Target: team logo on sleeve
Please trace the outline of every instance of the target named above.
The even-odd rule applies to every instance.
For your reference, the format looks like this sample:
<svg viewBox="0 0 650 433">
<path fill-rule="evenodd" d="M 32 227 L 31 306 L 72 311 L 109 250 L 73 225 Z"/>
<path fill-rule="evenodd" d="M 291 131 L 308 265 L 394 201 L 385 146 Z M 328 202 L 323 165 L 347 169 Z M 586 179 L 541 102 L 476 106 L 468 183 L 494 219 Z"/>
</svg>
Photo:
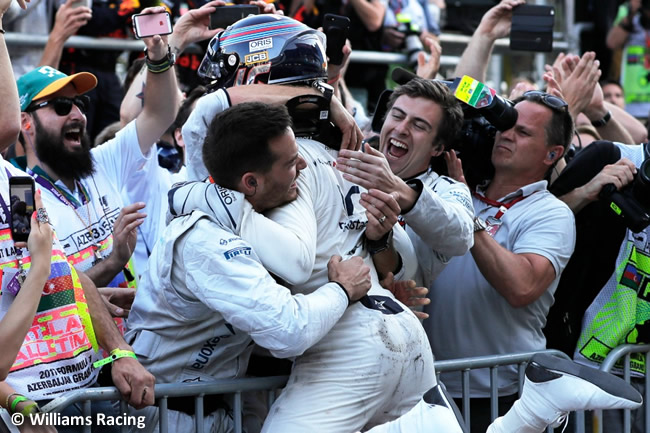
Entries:
<svg viewBox="0 0 650 433">
<path fill-rule="evenodd" d="M 223 254 L 227 260 L 231 260 L 233 258 L 241 255 L 250 256 L 252 251 L 253 250 L 249 247 L 239 247 L 227 251 Z"/>
</svg>

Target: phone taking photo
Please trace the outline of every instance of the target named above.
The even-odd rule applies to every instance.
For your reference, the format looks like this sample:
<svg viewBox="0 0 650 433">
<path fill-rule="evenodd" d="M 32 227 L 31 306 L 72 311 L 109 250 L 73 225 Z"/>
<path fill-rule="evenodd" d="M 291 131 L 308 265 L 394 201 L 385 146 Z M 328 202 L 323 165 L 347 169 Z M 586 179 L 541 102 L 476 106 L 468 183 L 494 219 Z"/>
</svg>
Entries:
<svg viewBox="0 0 650 433">
<path fill-rule="evenodd" d="M 342 50 L 348 36 L 350 25 L 350 20 L 348 17 L 332 14 L 327 14 L 324 16 L 323 27 L 323 31 L 326 35 L 327 39 L 326 54 L 329 59 L 329 63 L 335 65 L 340 65 L 343 60 L 343 54 Z"/>
<path fill-rule="evenodd" d="M 11 231 L 14 242 L 26 242 L 31 230 L 31 217 L 35 209 L 34 195 L 35 193 L 34 178 L 27 176 L 14 176 L 9 179 L 10 206 L 11 218 Z"/>
<path fill-rule="evenodd" d="M 225 28 L 250 15 L 259 15 L 259 8 L 255 5 L 245 5 L 239 5 L 217 6 L 215 12 L 210 14 L 210 23 L 209 28 L 212 29 Z"/>
<path fill-rule="evenodd" d="M 133 27 L 136 39 L 140 39 L 157 35 L 167 35 L 172 33 L 172 26 L 170 14 L 166 11 L 161 13 L 147 14 L 136 14 L 132 16 Z"/>
<path fill-rule="evenodd" d="M 516 50 L 527 51 L 548 52 L 552 51 L 554 19 L 555 13 L 555 9 L 551 6 L 522 4 L 517 6 L 513 9 L 511 33 L 510 34 L 510 50 Z"/>
</svg>

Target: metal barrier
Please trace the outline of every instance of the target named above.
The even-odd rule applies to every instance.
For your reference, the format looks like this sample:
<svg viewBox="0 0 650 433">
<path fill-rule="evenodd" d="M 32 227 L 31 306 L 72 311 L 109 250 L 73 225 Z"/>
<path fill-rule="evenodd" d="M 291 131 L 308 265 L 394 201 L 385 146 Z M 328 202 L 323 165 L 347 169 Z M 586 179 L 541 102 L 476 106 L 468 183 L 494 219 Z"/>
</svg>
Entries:
<svg viewBox="0 0 650 433">
<path fill-rule="evenodd" d="M 271 405 L 275 397 L 275 390 L 284 386 L 287 380 L 286 375 L 277 377 L 232 379 L 234 380 L 220 380 L 210 383 L 174 384 L 160 384 L 155 386 L 155 397 L 160 411 L 159 418 L 161 433 L 168 433 L 167 416 L 167 400 L 171 397 L 194 397 L 196 425 L 196 433 L 203 433 L 203 400 L 206 395 L 223 394 L 234 394 L 233 412 L 234 428 L 235 433 L 242 433 L 242 393 L 252 391 L 269 391 L 267 404 Z M 469 413 L 469 380 L 464 380 L 468 377 L 470 369 L 483 368 L 490 368 L 492 380 L 492 409 L 493 419 L 497 417 L 496 400 L 498 393 L 496 387 L 497 371 L 500 366 L 519 364 L 519 371 L 520 391 L 523 384 L 524 368 L 529 359 L 537 352 L 527 352 L 516 354 L 470 358 L 435 362 L 435 367 L 437 372 L 457 371 L 464 375 L 463 384 L 463 413 L 466 418 Z M 103 400 L 120 400 L 120 395 L 117 389 L 112 387 L 97 387 L 81 390 L 72 391 L 57 398 L 43 408 L 46 411 L 60 412 L 64 408 L 76 403 L 82 403 L 83 417 L 91 415 L 91 402 Z M 126 402 L 121 401 L 120 413 L 128 413 Z M 548 350 L 543 352 L 566 357 L 561 351 Z M 91 432 L 91 427 L 85 424 L 84 432 Z M 122 432 L 127 431 L 126 426 L 122 426 Z"/>
<path fill-rule="evenodd" d="M 434 362 L 437 376 L 443 372 L 459 372 L 461 375 L 462 399 L 462 405 L 461 409 L 467 429 L 470 430 L 470 419 L 471 415 L 470 404 L 470 370 L 490 368 L 490 404 L 491 420 L 498 418 L 498 368 L 503 366 L 514 365 L 518 366 L 518 391 L 520 396 L 522 391 L 526 364 L 534 354 L 542 352 L 569 359 L 567 355 L 560 351 L 556 350 L 545 350 L 543 351 L 530 352 L 502 355 L 485 356 L 453 360 L 439 361 Z M 548 432 L 553 432 L 549 426 Z M 583 433 L 583 431 L 577 431 L 577 433 Z"/>
<path fill-rule="evenodd" d="M 630 384 L 631 379 L 630 358 L 630 353 L 646 353 L 646 358 L 650 352 L 650 345 L 633 345 L 629 344 L 619 346 L 612 350 L 605 359 L 600 368 L 603 371 L 610 372 L 617 362 L 624 356 L 623 369 L 623 379 Z M 646 402 L 650 401 L 650 381 L 647 373 L 645 374 L 644 383 L 644 404 L 642 408 L 644 411 L 644 417 L 646 429 L 650 426 L 650 405 Z M 594 433 L 602 433 L 603 429 L 602 420 L 603 422 L 602 410 L 594 411 L 593 418 Z M 631 410 L 625 410 L 623 421 L 623 433 L 631 433 Z"/>
<path fill-rule="evenodd" d="M 196 433 L 203 433 L 203 405 L 205 396 L 220 394 L 233 394 L 233 420 L 235 433 L 242 433 L 242 393 L 254 391 L 268 391 L 268 406 L 272 404 L 275 398 L 275 391 L 286 384 L 287 376 L 222 380 L 209 383 L 158 384 L 155 388 L 155 397 L 160 411 L 159 418 L 159 433 L 168 433 L 167 416 L 168 410 L 167 405 L 168 399 L 174 397 L 194 397 L 196 428 Z M 435 362 L 436 373 L 449 372 L 457 372 L 462 375 L 462 411 L 468 430 L 470 426 L 470 383 L 469 374 L 471 370 L 486 368 L 490 370 L 491 418 L 495 419 L 498 415 L 497 407 L 498 395 L 498 368 L 510 365 L 518 365 L 519 395 L 522 390 L 526 364 L 533 355 L 541 352 L 526 352 L 514 354 L 468 358 Z M 57 398 L 43 408 L 47 411 L 59 412 L 72 404 L 81 403 L 84 417 L 91 415 L 91 401 L 120 400 L 119 390 L 113 387 L 97 387 L 73 391 Z M 630 383 L 630 353 L 650 353 L 650 345 L 625 345 L 614 349 L 602 364 L 601 370 L 609 372 L 620 358 L 624 356 L 624 379 Z M 575 433 L 585 433 L 584 413 L 578 412 L 575 418 Z M 0 412 L 0 417 L 9 428 L 4 427 L 0 421 L 0 431 L 12 433 L 17 431 L 9 422 L 8 414 Z M 594 433 L 602 433 L 602 411 L 594 411 Z M 624 433 L 631 432 L 630 410 L 626 410 L 624 417 Z M 564 353 L 556 350 L 546 350 L 542 352 L 569 359 Z M 646 386 L 644 400 L 650 399 L 650 392 L 647 375 L 645 381 Z M 128 413 L 126 402 L 120 401 L 120 413 Z M 650 412 L 646 404 L 645 409 L 646 426 L 650 418 Z M 91 433 L 91 425 L 84 425 L 83 432 Z M 122 426 L 120 431 L 127 432 L 127 426 Z M 546 432 L 553 432 L 550 426 Z"/>
</svg>

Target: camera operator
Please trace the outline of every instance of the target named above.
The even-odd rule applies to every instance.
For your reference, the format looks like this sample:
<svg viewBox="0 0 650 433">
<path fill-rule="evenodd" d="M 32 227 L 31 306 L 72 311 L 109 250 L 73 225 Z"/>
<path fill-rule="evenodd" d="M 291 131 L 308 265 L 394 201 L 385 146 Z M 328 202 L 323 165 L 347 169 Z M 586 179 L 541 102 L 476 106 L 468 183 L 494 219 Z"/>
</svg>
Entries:
<svg viewBox="0 0 650 433">
<path fill-rule="evenodd" d="M 649 228 L 630 223 L 639 218 L 647 220 L 649 189 L 642 179 L 648 180 L 648 164 L 642 165 L 649 157 L 648 143 L 641 145 L 628 145 L 599 140 L 578 153 L 553 185 L 551 191 L 568 205 L 576 215 L 577 237 L 576 252 L 570 260 L 558 286 L 556 303 L 549 313 L 546 334 L 549 348 L 557 348 L 574 357 L 577 361 L 597 368 L 614 347 L 624 344 L 641 344 L 649 341 L 645 323 L 650 317 L 645 308 L 639 308 L 646 303 L 645 287 L 649 270 L 647 265 L 650 254 Z M 640 354 L 632 354 L 632 384 L 638 389 L 642 389 L 646 357 Z M 623 431 L 623 414 L 618 411 L 606 411 L 603 420 L 603 431 L 612 432 Z M 632 414 L 633 432 L 643 432 L 643 407 Z M 618 216 L 610 207 L 612 202 L 617 203 L 625 218 Z M 640 206 L 639 216 L 626 211 L 635 204 Z M 610 196 L 606 191 L 608 184 L 614 185 L 617 191 Z M 641 177 L 642 167 L 646 169 Z"/>
<path fill-rule="evenodd" d="M 563 154 L 572 139 L 573 123 L 565 101 L 549 94 L 533 91 L 514 101 L 518 116 L 516 124 L 509 130 L 497 133 L 491 157 L 495 172 L 491 180 L 475 189 L 473 202 L 476 213 L 474 231 L 474 245 L 468 253 L 451 261 L 434 282 L 429 295 L 431 302 L 425 309 L 431 316 L 424 324 L 437 359 L 453 359 L 471 356 L 501 354 L 545 349 L 546 343 L 542 331 L 560 275 L 573 251 L 575 240 L 574 218 L 569 209 L 547 191 L 545 177 Z M 471 371 L 472 431 L 482 431 L 489 424 L 490 412 L 489 401 L 490 375 L 487 370 Z M 503 413 L 515 400 L 518 381 L 516 367 L 499 369 L 499 413 Z M 453 396 L 461 396 L 460 374 L 443 374 L 442 379 Z"/>
</svg>

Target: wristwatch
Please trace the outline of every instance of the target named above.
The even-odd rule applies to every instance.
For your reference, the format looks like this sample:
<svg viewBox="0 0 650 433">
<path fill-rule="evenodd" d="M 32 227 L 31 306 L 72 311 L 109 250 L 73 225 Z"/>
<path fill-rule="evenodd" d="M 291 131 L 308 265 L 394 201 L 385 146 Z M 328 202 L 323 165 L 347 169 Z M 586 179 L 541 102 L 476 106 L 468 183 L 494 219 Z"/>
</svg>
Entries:
<svg viewBox="0 0 650 433">
<path fill-rule="evenodd" d="M 601 119 L 593 121 L 591 121 L 592 126 L 596 127 L 600 127 L 604 126 L 608 123 L 612 116 L 612 112 L 608 110 L 604 117 Z"/>
<path fill-rule="evenodd" d="M 393 229 L 386 233 L 383 237 L 377 240 L 371 240 L 366 238 L 366 247 L 370 255 L 374 255 L 386 250 L 390 247 L 390 245 L 393 235 Z"/>
<path fill-rule="evenodd" d="M 327 101 L 330 102 L 334 92 L 334 88 L 330 85 L 324 82 L 320 81 L 317 80 L 312 83 L 312 87 L 321 92 Z"/>
<path fill-rule="evenodd" d="M 477 216 L 475 216 L 473 221 L 474 223 L 474 230 L 473 228 L 474 233 L 485 230 L 487 229 L 487 225 L 484 220 Z"/>
</svg>

